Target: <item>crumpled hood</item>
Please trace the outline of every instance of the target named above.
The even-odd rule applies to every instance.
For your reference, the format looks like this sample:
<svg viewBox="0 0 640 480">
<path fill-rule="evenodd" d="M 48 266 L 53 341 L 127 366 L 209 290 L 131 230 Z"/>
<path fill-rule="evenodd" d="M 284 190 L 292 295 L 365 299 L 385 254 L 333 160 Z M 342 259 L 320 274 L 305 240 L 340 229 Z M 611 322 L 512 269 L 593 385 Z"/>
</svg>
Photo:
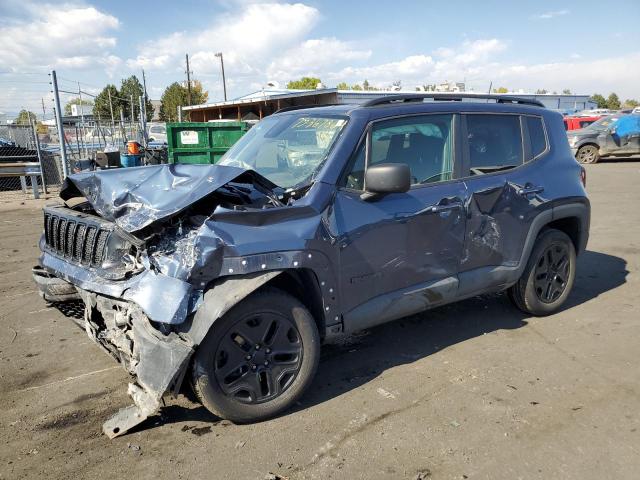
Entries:
<svg viewBox="0 0 640 480">
<path fill-rule="evenodd" d="M 174 215 L 228 183 L 248 174 L 253 180 L 269 189 L 276 188 L 274 184 L 254 171 L 228 166 L 210 165 L 165 164 L 149 166 L 87 172 L 68 176 L 63 185 L 59 196 L 64 200 L 84 196 L 100 216 L 115 223 L 124 230 L 130 233 L 140 230 L 159 220 Z"/>
</svg>

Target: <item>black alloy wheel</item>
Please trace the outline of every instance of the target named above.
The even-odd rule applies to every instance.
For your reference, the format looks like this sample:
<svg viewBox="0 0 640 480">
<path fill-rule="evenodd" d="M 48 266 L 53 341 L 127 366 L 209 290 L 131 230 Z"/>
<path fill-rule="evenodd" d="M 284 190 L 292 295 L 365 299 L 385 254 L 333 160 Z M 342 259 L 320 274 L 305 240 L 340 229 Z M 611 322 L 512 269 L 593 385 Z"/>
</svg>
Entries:
<svg viewBox="0 0 640 480">
<path fill-rule="evenodd" d="M 553 244 L 546 249 L 540 257 L 536 264 L 534 282 L 535 291 L 539 299 L 545 303 L 552 303 L 560 297 L 566 288 L 569 273 L 570 257 L 567 246 L 563 244 Z"/>
<path fill-rule="evenodd" d="M 226 395 L 244 403 L 262 403 L 276 397 L 286 390 L 293 382 L 300 369 L 303 356 L 303 346 L 300 334 L 291 320 L 274 312 L 265 311 L 241 319 L 227 331 L 219 343 L 215 356 L 214 372 L 220 386 Z"/>
<path fill-rule="evenodd" d="M 265 287 L 242 300 L 224 315 L 215 320 L 208 333 L 195 352 L 191 375 L 191 384 L 196 395 L 205 407 L 215 415 L 239 423 L 248 423 L 270 418 L 291 407 L 311 384 L 319 362 L 320 350 L 320 338 L 315 319 L 306 307 L 296 298 L 280 290 L 269 287 Z M 194 320 L 198 322 L 200 316 L 207 318 L 219 310 L 215 296 L 205 296 L 205 301 L 198 311 Z"/>
</svg>

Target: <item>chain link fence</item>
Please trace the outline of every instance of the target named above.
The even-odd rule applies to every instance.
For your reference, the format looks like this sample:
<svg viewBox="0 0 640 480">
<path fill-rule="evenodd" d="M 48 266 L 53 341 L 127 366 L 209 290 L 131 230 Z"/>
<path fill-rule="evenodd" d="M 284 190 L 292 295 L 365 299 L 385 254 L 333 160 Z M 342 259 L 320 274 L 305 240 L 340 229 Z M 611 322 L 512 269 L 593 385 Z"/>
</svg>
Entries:
<svg viewBox="0 0 640 480">
<path fill-rule="evenodd" d="M 41 149 L 33 127 L 29 125 L 0 125 L 0 197 L 4 200 L 23 199 L 27 196 L 38 195 L 59 188 L 62 182 L 63 176 L 62 166 L 59 157 L 52 153 Z"/>
</svg>

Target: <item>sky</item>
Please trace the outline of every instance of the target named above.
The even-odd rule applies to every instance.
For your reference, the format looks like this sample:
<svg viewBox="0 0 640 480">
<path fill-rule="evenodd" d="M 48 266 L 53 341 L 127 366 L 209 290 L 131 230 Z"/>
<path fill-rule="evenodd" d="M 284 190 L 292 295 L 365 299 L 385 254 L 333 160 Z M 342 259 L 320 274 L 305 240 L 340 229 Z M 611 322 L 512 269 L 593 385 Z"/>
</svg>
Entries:
<svg viewBox="0 0 640 480">
<path fill-rule="evenodd" d="M 528 91 L 544 88 L 550 92 L 566 89 L 581 94 L 616 92 L 622 100 L 640 97 L 640 0 L 596 1 L 443 1 L 409 1 L 395 2 L 312 0 L 297 3 L 226 0 L 174 0 L 169 2 L 130 0 L 52 2 L 28 0 L 0 0 L 0 111 L 8 115 L 26 107 L 41 115 L 43 98 L 47 117 L 52 114 L 48 71 L 55 69 L 60 80 L 60 88 L 69 91 L 78 89 L 95 94 L 108 82 L 119 86 L 122 78 L 145 71 L 149 96 L 158 100 L 168 84 L 185 80 L 185 54 L 189 53 L 192 74 L 209 92 L 209 102 L 223 99 L 218 51 L 224 54 L 229 99 L 259 90 L 271 81 L 284 88 L 288 81 L 308 75 L 319 77 L 328 88 L 344 81 L 352 85 L 367 79 L 371 85 L 384 88 L 399 80 L 406 90 L 425 84 L 464 81 L 471 90 L 486 92 L 489 86 Z M 63 103 L 73 95 L 63 94 Z"/>
</svg>

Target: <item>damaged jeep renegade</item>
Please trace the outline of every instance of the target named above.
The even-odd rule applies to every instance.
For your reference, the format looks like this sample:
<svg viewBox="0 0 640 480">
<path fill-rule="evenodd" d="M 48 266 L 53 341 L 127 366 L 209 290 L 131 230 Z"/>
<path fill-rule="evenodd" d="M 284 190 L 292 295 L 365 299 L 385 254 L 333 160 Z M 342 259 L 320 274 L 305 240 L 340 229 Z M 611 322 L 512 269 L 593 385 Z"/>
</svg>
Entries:
<svg viewBox="0 0 640 480">
<path fill-rule="evenodd" d="M 548 315 L 562 307 L 571 291 L 576 273 L 576 256 L 586 248 L 591 210 L 585 189 L 585 172 L 570 152 L 561 115 L 530 99 L 499 96 L 414 94 L 382 96 L 359 105 L 334 105 L 284 109 L 258 123 L 215 165 L 160 165 L 80 173 L 67 178 L 59 196 L 65 202 L 44 208 L 44 232 L 40 240 L 41 256 L 32 274 L 44 299 L 52 303 L 80 298 L 86 307 L 82 326 L 90 338 L 132 374 L 128 389 L 134 403 L 107 420 L 102 428 L 109 437 L 119 436 L 158 411 L 164 395 L 176 394 L 186 380 L 211 413 L 236 422 L 254 422 L 277 415 L 292 405 L 310 385 L 318 365 L 321 344 L 337 337 L 476 295 L 506 290 L 514 304 L 529 315 Z"/>
</svg>

